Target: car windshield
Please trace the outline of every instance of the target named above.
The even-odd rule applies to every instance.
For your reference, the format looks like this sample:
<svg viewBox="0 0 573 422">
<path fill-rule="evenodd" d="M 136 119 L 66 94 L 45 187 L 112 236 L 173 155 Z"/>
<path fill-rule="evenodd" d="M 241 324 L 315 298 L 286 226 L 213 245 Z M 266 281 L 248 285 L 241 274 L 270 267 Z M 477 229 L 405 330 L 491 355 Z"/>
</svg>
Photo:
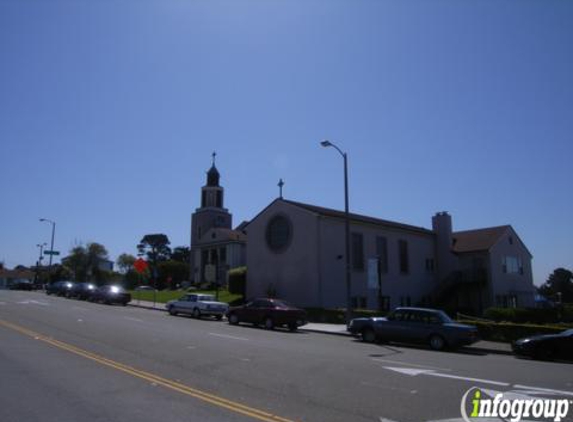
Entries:
<svg viewBox="0 0 573 422">
<path fill-rule="evenodd" d="M 199 295 L 198 298 L 198 300 L 203 301 L 215 301 L 215 297 L 212 295 Z"/>
<path fill-rule="evenodd" d="M 294 308 L 294 306 L 289 303 L 285 301 L 279 300 L 275 301 L 273 301 L 274 305 L 278 308 L 285 309 L 290 308 Z"/>
<path fill-rule="evenodd" d="M 441 311 L 439 311 L 438 314 L 439 319 L 444 323 L 452 323 L 454 322 L 445 312 Z"/>
</svg>

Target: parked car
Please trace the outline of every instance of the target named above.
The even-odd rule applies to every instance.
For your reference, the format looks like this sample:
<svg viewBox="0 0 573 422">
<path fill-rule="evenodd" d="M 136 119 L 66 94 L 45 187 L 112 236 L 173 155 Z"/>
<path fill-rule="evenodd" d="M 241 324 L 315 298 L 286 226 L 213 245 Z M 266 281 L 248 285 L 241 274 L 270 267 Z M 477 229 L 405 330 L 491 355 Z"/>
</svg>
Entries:
<svg viewBox="0 0 573 422">
<path fill-rule="evenodd" d="M 34 285 L 30 280 L 24 279 L 14 279 L 9 285 L 9 289 L 12 290 L 25 290 L 29 291 L 34 290 Z"/>
<path fill-rule="evenodd" d="M 126 306 L 131 300 L 131 294 L 121 287 L 116 285 L 104 285 L 94 290 L 93 294 L 91 295 L 90 300 L 96 302 L 101 302 L 106 304 L 110 304 L 117 303 Z"/>
<path fill-rule="evenodd" d="M 364 342 L 387 341 L 392 341 L 408 343 L 427 344 L 434 350 L 441 350 L 447 348 L 455 348 L 473 343 L 478 341 L 478 332 L 476 327 L 455 322 L 444 312 L 440 310 L 423 308 L 410 308 L 402 307 L 396 309 L 386 317 L 358 318 L 351 320 L 347 330 L 352 334 L 361 337 Z"/>
<path fill-rule="evenodd" d="M 74 284 L 69 293 L 69 297 L 73 297 L 77 298 L 81 300 L 86 300 L 90 298 L 94 293 L 96 289 L 95 285 L 91 283 L 87 283 L 83 282 L 85 283 L 80 283 Z"/>
<path fill-rule="evenodd" d="M 276 299 L 260 298 L 251 301 L 244 305 L 230 308 L 227 314 L 229 323 L 235 325 L 242 322 L 251 323 L 257 325 L 262 325 L 267 329 L 272 329 L 278 326 L 285 326 L 292 331 L 296 331 L 298 327 L 306 324 L 307 320 L 306 312 L 289 304 L 284 301 Z"/>
<path fill-rule="evenodd" d="M 57 282 L 51 283 L 46 286 L 46 295 L 55 294 L 58 296 L 64 296 L 68 297 L 71 290 L 75 283 L 68 281 L 59 281 Z"/>
<path fill-rule="evenodd" d="M 200 318 L 203 316 L 213 316 L 219 320 L 221 320 L 228 310 L 228 304 L 216 301 L 214 296 L 209 294 L 201 294 L 189 293 L 176 300 L 169 301 L 166 305 L 166 308 L 171 315 L 176 315 L 179 313 L 192 315 L 196 318 Z"/>
<path fill-rule="evenodd" d="M 554 359 L 573 360 L 573 329 L 569 329 L 557 334 L 540 335 L 523 338 L 512 343 L 512 349 L 514 353 L 518 355 L 531 357 L 537 359 L 553 360 Z"/>
</svg>

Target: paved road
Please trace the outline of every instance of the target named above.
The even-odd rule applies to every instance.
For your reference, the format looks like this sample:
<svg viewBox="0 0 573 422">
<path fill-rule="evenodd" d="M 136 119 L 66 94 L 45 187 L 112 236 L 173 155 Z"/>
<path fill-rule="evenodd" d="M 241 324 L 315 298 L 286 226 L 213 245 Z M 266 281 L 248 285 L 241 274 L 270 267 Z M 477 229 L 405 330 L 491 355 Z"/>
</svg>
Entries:
<svg viewBox="0 0 573 422">
<path fill-rule="evenodd" d="M 414 422 L 460 419 L 460 398 L 472 386 L 499 391 L 518 391 L 523 394 L 573 398 L 573 365 L 525 360 L 497 354 L 439 353 L 419 348 L 364 344 L 345 337 L 282 331 L 270 331 L 206 320 L 200 321 L 137 308 L 101 305 L 54 297 L 35 292 L 0 291 L 0 421 L 142 421 L 287 421 L 344 422 L 381 421 Z"/>
</svg>

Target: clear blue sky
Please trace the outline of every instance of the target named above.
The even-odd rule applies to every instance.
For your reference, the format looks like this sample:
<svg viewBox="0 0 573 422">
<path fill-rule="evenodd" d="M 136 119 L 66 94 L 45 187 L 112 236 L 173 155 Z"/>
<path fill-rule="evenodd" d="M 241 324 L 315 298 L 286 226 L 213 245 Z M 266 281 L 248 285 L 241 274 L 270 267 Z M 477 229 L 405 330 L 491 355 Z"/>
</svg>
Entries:
<svg viewBox="0 0 573 422">
<path fill-rule="evenodd" d="M 38 256 L 36 244 L 50 240 L 50 225 L 38 221 L 39 216 L 57 221 L 56 249 L 65 253 L 78 242 L 102 242 L 114 260 L 122 252 L 136 253 L 135 246 L 146 233 L 165 232 L 174 246 L 189 244 L 190 215 L 197 206 L 213 150 L 218 151 L 218 166 L 235 224 L 252 217 L 278 195 L 277 179 L 284 178 L 286 198 L 343 209 L 342 161 L 334 150 L 320 148 L 319 140 L 329 138 L 350 154 L 351 211 L 430 228 L 433 213 L 447 209 L 453 216 L 455 231 L 511 223 L 533 254 L 535 284 L 541 284 L 556 266 L 573 267 L 573 1 L 440 0 L 436 1 L 333 0 L 125 1 L 38 1 L 0 0 L 0 258 L 8 267 L 33 264 Z"/>
</svg>

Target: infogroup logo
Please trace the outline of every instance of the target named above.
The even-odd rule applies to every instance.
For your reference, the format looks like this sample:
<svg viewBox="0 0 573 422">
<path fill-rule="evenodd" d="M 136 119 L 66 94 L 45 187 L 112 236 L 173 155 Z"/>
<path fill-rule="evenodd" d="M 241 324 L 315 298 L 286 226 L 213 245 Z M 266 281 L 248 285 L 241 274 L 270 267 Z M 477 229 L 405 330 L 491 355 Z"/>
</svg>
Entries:
<svg viewBox="0 0 573 422">
<path fill-rule="evenodd" d="M 488 395 L 482 390 L 473 386 L 463 395 L 460 408 L 462 417 L 466 422 L 483 422 L 498 418 L 505 421 L 517 422 L 528 420 L 561 422 L 569 412 L 571 401 L 567 399 L 557 399 L 535 398 L 525 396 L 521 396 L 524 398 L 504 398 L 504 393 L 497 392 L 492 396 Z"/>
</svg>

